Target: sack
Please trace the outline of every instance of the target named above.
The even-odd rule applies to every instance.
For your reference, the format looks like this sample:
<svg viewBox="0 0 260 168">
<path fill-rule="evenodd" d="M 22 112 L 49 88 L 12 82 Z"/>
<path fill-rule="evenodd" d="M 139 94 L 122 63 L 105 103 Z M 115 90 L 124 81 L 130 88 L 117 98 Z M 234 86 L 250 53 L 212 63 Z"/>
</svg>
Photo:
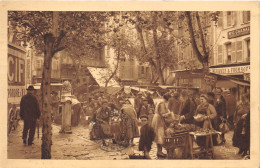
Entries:
<svg viewBox="0 0 260 168">
<path fill-rule="evenodd" d="M 227 122 L 222 122 L 219 126 L 219 130 L 223 133 L 227 133 L 229 130 L 229 124 L 228 126 Z"/>
</svg>

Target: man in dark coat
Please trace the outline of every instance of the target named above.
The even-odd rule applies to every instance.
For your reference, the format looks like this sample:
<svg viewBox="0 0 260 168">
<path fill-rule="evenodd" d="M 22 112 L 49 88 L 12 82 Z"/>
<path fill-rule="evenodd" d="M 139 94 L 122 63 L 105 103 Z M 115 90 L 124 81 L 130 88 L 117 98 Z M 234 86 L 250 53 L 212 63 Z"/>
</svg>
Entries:
<svg viewBox="0 0 260 168">
<path fill-rule="evenodd" d="M 181 115 L 180 121 L 181 119 L 181 123 L 189 124 L 193 124 L 194 121 L 193 120 L 194 113 L 196 109 L 196 106 L 192 99 L 192 95 L 185 92 L 184 91 L 182 95 L 183 97 L 184 102 L 182 108 L 180 115 Z"/>
<path fill-rule="evenodd" d="M 217 131 L 221 131 L 219 129 L 219 125 L 224 121 L 225 121 L 227 117 L 226 110 L 226 103 L 224 97 L 222 95 L 222 90 L 219 88 L 217 88 L 216 91 L 216 98 L 215 107 L 217 114 L 215 128 Z M 220 143 L 225 143 L 226 139 L 225 141 L 225 134 L 223 133 L 221 134 L 222 142 Z"/>
<path fill-rule="evenodd" d="M 24 120 L 23 139 L 23 143 L 26 144 L 28 131 L 29 131 L 28 145 L 32 145 L 35 133 L 35 130 L 37 119 L 39 119 L 40 115 L 40 111 L 38 102 L 36 98 L 33 94 L 33 93 L 35 90 L 33 86 L 29 86 L 27 90 L 27 94 L 26 95 L 22 97 L 20 104 L 20 116 L 22 120 Z"/>
<path fill-rule="evenodd" d="M 143 102 L 142 93 L 143 92 L 139 92 L 137 95 L 137 96 L 134 100 L 134 107 L 137 114 L 137 118 L 139 118 L 140 114 L 140 110 Z"/>
<path fill-rule="evenodd" d="M 174 114 L 178 114 L 179 116 L 180 111 L 181 101 L 179 99 L 179 94 L 176 92 L 171 95 L 172 96 L 169 100 L 169 104 L 168 107 L 170 111 L 174 112 Z"/>
<path fill-rule="evenodd" d="M 142 126 L 140 132 L 139 147 L 139 151 L 144 151 L 144 155 L 146 159 L 151 159 L 149 155 L 149 151 L 150 153 L 152 143 L 155 137 L 155 134 L 153 129 L 148 123 L 148 116 L 144 115 L 145 116 L 140 116 Z"/>
</svg>

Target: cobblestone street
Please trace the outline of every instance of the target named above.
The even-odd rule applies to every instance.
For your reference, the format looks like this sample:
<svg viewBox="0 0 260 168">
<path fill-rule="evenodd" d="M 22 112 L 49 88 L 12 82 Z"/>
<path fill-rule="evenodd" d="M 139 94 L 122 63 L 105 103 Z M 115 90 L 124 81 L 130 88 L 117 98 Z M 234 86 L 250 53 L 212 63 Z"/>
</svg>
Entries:
<svg viewBox="0 0 260 168">
<path fill-rule="evenodd" d="M 138 151 L 138 137 L 133 141 L 136 145 L 132 148 L 128 148 L 118 151 L 114 150 L 109 152 L 101 149 L 101 146 L 99 142 L 89 140 L 89 129 L 86 127 L 74 127 L 72 130 L 72 134 L 59 134 L 60 127 L 53 124 L 53 132 L 52 159 L 80 160 L 116 160 L 129 159 L 128 154 L 133 152 L 142 154 L 143 153 Z M 14 131 L 9 135 L 8 142 L 8 159 L 41 159 L 41 138 L 36 138 L 38 137 L 36 132 L 34 143 L 32 146 L 25 146 L 22 142 L 22 130 L 23 124 L 22 121 L 16 131 Z M 232 160 L 239 159 L 243 158 L 237 154 L 238 150 L 232 146 L 232 138 L 233 132 L 231 131 L 226 134 L 226 143 L 223 145 L 214 147 L 214 155 L 215 159 L 228 159 Z M 152 144 L 152 149 L 150 155 L 152 159 L 157 159 L 156 152 L 156 144 Z M 41 137 L 41 128 L 40 130 L 40 137 Z"/>
</svg>

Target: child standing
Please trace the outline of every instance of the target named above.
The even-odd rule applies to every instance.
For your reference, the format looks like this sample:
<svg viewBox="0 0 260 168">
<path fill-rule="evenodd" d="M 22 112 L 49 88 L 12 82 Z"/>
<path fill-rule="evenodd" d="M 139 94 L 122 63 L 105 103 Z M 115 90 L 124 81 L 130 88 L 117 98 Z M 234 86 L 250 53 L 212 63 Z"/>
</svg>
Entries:
<svg viewBox="0 0 260 168">
<path fill-rule="evenodd" d="M 139 147 L 139 151 L 144 151 L 144 155 L 146 159 L 151 159 L 149 155 L 149 151 L 150 153 L 152 143 L 155 137 L 155 134 L 153 129 L 148 123 L 148 116 L 146 115 L 142 115 L 144 116 L 140 116 L 142 126 L 140 132 Z"/>
</svg>

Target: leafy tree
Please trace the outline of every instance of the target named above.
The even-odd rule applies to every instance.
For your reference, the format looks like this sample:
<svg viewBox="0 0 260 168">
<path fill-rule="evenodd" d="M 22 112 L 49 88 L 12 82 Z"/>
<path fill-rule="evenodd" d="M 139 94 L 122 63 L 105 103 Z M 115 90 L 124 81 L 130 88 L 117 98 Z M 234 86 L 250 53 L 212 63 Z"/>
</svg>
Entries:
<svg viewBox="0 0 260 168">
<path fill-rule="evenodd" d="M 165 84 L 165 80 L 163 72 L 166 68 L 172 68 L 172 69 L 176 67 L 177 60 L 176 53 L 176 40 L 178 37 L 174 35 L 175 25 L 176 18 L 177 14 L 176 12 L 170 12 L 164 11 L 166 12 L 127 12 L 122 16 L 126 21 L 128 23 L 135 25 L 139 38 L 140 52 L 141 50 L 139 57 L 139 61 L 144 62 L 149 62 L 152 68 L 152 82 L 154 83 L 159 80 L 159 84 Z"/>
<path fill-rule="evenodd" d="M 101 48 L 103 45 L 103 35 L 106 31 L 104 25 L 107 20 L 108 15 L 107 12 L 73 12 L 31 11 L 8 11 L 8 18 L 17 37 L 24 41 L 29 42 L 36 47 L 37 51 L 44 53 L 44 65 L 42 77 L 41 92 L 42 90 L 42 116 L 43 124 L 42 135 L 43 133 L 42 142 L 42 159 L 51 159 L 52 132 L 51 123 L 51 109 L 49 99 L 50 101 L 50 90 L 52 63 L 52 59 L 56 53 L 67 48 L 72 52 L 79 51 L 89 51 Z"/>
</svg>

